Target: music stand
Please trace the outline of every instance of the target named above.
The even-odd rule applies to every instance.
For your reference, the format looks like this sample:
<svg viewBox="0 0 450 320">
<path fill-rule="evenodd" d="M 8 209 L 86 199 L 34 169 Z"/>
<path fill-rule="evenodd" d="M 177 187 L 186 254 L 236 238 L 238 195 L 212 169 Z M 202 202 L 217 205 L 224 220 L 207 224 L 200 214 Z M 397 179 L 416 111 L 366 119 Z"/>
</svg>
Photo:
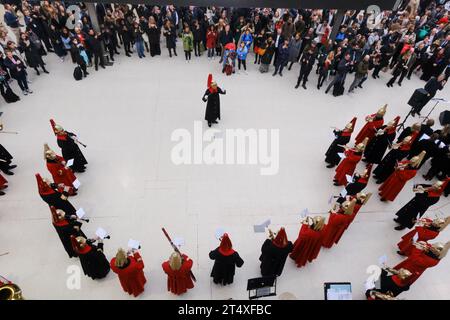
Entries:
<svg viewBox="0 0 450 320">
<path fill-rule="evenodd" d="M 352 300 L 352 294 L 351 283 L 349 282 L 327 282 L 325 283 L 324 284 L 324 300 Z"/>
<path fill-rule="evenodd" d="M 249 300 L 256 299 L 263 297 L 274 296 L 276 295 L 276 276 L 271 276 L 267 277 L 262 277 L 258 278 L 248 279 L 247 290 L 249 293 Z"/>
<path fill-rule="evenodd" d="M 431 101 L 436 101 L 435 105 L 432 108 L 426 117 L 424 117 L 424 119 L 423 123 L 428 119 L 431 114 L 441 101 L 442 102 L 448 102 L 448 101 L 442 98 L 432 98 Z"/>
</svg>

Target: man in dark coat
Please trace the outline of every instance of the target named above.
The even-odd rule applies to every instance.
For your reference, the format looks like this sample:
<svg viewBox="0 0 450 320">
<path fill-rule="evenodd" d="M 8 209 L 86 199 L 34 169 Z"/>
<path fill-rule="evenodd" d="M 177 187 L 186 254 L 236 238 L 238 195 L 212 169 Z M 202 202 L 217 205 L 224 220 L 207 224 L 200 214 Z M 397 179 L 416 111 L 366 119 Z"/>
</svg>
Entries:
<svg viewBox="0 0 450 320">
<path fill-rule="evenodd" d="M 214 283 L 223 285 L 232 284 L 234 279 L 236 265 L 239 269 L 244 263 L 244 262 L 236 251 L 232 249 L 232 244 L 228 234 L 225 233 L 222 237 L 221 242 L 219 247 L 209 253 L 210 259 L 215 261 L 211 274 Z"/>
<path fill-rule="evenodd" d="M 100 35 L 95 33 L 94 29 L 90 29 L 88 34 L 85 40 L 87 47 L 88 50 L 94 55 L 94 59 L 95 69 L 97 72 L 99 63 L 100 61 L 100 67 L 105 68 L 105 67 L 102 54 L 103 50 L 101 44 L 101 37 Z"/>
<path fill-rule="evenodd" d="M 286 233 L 284 228 L 281 228 L 273 240 L 267 239 L 264 243 L 261 249 L 261 255 L 259 259 L 261 263 L 260 267 L 262 276 L 266 277 L 271 276 L 279 276 L 281 275 L 287 258 L 289 254 L 293 249 L 293 245 L 291 241 L 288 241 Z"/>
<path fill-rule="evenodd" d="M 285 40 L 283 44 L 279 46 L 278 51 L 278 56 L 275 65 L 275 70 L 272 76 L 276 76 L 278 72 L 280 76 L 282 76 L 282 72 L 285 66 L 287 65 L 289 56 L 289 40 Z"/>
<path fill-rule="evenodd" d="M 205 119 L 208 123 L 208 126 L 211 127 L 212 123 L 218 124 L 217 119 L 221 120 L 220 113 L 220 98 L 219 94 L 226 94 L 226 90 L 222 91 L 222 89 L 218 87 L 216 83 L 212 81 L 212 77 L 211 73 L 208 77 L 208 88 L 205 93 L 202 99 L 205 102 L 207 102 L 207 105 L 205 115 Z"/>
<path fill-rule="evenodd" d="M 308 81 L 308 77 L 312 69 L 315 62 L 316 56 L 314 53 L 314 47 L 310 46 L 308 50 L 302 55 L 300 62 L 301 65 L 300 72 L 295 88 L 297 89 L 300 85 L 300 84 L 303 80 L 302 87 L 307 90 L 306 86 L 306 82 Z"/>
</svg>

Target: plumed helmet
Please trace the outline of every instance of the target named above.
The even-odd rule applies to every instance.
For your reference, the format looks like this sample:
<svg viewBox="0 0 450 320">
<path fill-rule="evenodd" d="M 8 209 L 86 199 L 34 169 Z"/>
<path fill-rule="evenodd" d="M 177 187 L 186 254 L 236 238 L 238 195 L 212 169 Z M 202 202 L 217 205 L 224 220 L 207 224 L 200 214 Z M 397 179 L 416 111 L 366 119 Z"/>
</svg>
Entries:
<svg viewBox="0 0 450 320">
<path fill-rule="evenodd" d="M 181 269 L 182 263 L 182 259 L 181 255 L 177 252 L 173 252 L 170 257 L 169 260 L 169 265 L 171 269 L 176 271 Z"/>
</svg>

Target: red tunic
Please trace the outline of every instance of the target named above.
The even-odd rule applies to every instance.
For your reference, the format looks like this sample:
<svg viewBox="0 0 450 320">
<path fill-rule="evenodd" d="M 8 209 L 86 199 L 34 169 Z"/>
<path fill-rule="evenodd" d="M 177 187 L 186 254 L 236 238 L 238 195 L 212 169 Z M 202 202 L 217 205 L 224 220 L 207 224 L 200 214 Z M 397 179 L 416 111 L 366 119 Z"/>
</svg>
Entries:
<svg viewBox="0 0 450 320">
<path fill-rule="evenodd" d="M 418 249 L 414 246 L 411 250 L 410 256 L 406 259 L 393 268 L 399 270 L 403 268 L 411 272 L 412 276 L 408 277 L 408 284 L 414 283 L 426 269 L 437 265 L 440 260 L 436 258 L 432 257 L 428 255 L 422 250 Z"/>
<path fill-rule="evenodd" d="M 167 284 L 168 290 L 174 294 L 179 295 L 185 293 L 188 289 L 192 289 L 194 286 L 190 273 L 193 263 L 193 261 L 183 254 L 182 256 L 183 262 L 181 268 L 178 270 L 173 270 L 170 266 L 168 261 L 164 262 L 162 265 L 163 270 L 168 276 Z"/>
<path fill-rule="evenodd" d="M 351 222 L 352 216 L 342 213 L 334 213 L 334 212 L 330 214 L 328 224 L 324 227 L 323 232 L 322 245 L 327 248 L 331 248 L 334 243 L 337 244 L 345 230 Z"/>
<path fill-rule="evenodd" d="M 346 185 L 347 183 L 346 175 L 348 175 L 352 176 L 356 167 L 356 166 L 361 159 L 362 155 L 361 153 L 357 153 L 355 150 L 351 149 L 344 151 L 346 158 L 341 161 L 343 162 L 340 163 L 336 169 L 336 173 L 334 179 L 338 185 Z"/>
<path fill-rule="evenodd" d="M 0 188 L 6 187 L 4 186 L 7 185 L 8 182 L 0 173 Z"/>
<path fill-rule="evenodd" d="M 361 143 L 367 136 L 369 139 L 369 141 L 375 136 L 376 132 L 384 123 L 384 119 L 375 119 L 372 121 L 368 121 L 361 130 L 358 134 L 355 139 L 355 144 Z M 368 117 L 375 118 L 376 114 L 373 114 Z"/>
<path fill-rule="evenodd" d="M 125 292 L 136 297 L 141 294 L 144 290 L 144 286 L 146 282 L 146 279 L 143 271 L 144 265 L 143 261 L 138 261 L 141 257 L 139 253 L 135 251 L 134 256 L 128 256 L 129 264 L 124 268 L 119 268 L 115 266 L 115 258 L 111 259 L 110 266 L 114 273 L 118 274 L 119 279 L 122 287 Z"/>
<path fill-rule="evenodd" d="M 414 247 L 413 243 L 413 239 L 417 232 L 418 237 L 417 241 L 428 241 L 434 239 L 439 235 L 439 231 L 433 230 L 423 226 L 418 226 L 414 229 L 403 236 L 401 241 L 397 245 L 400 251 L 406 256 L 410 256 L 411 253 Z M 431 223 L 431 219 L 426 219 L 429 220 Z"/>
<path fill-rule="evenodd" d="M 301 267 L 305 265 L 307 261 L 311 262 L 316 259 L 320 251 L 322 244 L 323 229 L 320 231 L 316 231 L 306 224 L 303 224 L 301 228 L 297 239 L 294 243 L 294 247 L 292 253 L 291 251 L 290 257 L 297 263 L 297 267 Z"/>
<path fill-rule="evenodd" d="M 66 168 L 62 163 L 64 160 L 62 157 L 58 156 L 57 157 L 54 162 L 52 161 L 47 161 L 47 167 L 52 176 L 55 183 L 58 184 L 64 184 L 64 185 L 69 187 L 73 187 L 73 183 L 76 179 L 75 175 L 74 174 L 70 168 Z"/>
<path fill-rule="evenodd" d="M 364 205 L 358 201 L 360 200 L 357 200 L 355 204 L 355 206 L 353 212 L 350 216 L 351 218 L 350 223 L 353 222 L 353 221 L 361 208 Z"/>
<path fill-rule="evenodd" d="M 379 194 L 381 198 L 386 200 L 393 201 L 400 192 L 408 180 L 412 179 L 417 173 L 417 169 L 410 169 L 409 168 L 402 170 L 395 170 L 388 178 L 379 188 Z"/>
</svg>

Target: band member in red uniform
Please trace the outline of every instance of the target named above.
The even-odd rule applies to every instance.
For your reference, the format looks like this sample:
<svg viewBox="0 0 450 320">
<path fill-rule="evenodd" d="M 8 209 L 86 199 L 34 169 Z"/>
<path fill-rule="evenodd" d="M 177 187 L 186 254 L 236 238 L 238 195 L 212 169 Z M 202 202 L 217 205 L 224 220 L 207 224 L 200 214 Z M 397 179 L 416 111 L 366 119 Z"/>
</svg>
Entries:
<svg viewBox="0 0 450 320">
<path fill-rule="evenodd" d="M 378 130 L 378 129 L 382 127 L 384 123 L 384 116 L 386 112 L 387 107 L 387 103 L 383 107 L 378 110 L 376 114 L 373 114 L 366 117 L 366 123 L 359 133 L 358 134 L 355 139 L 355 144 L 359 144 L 360 143 L 366 138 L 370 141 L 375 135 L 375 134 Z"/>
<path fill-rule="evenodd" d="M 81 236 L 85 237 L 85 236 L 81 229 L 82 223 L 77 220 L 75 215 L 67 217 L 64 211 L 51 206 L 50 208 L 52 216 L 52 223 L 66 251 L 70 258 L 79 256 L 75 252 L 72 245 L 71 236 Z"/>
<path fill-rule="evenodd" d="M 77 136 L 73 133 L 65 131 L 59 124 L 58 126 L 52 118 L 50 122 L 57 139 L 58 146 L 61 148 L 63 157 L 66 161 L 66 162 L 72 159 L 75 161 L 72 166 L 69 167 L 76 172 L 84 172 L 88 163 L 80 149 L 78 143 Z"/>
<path fill-rule="evenodd" d="M 352 218 L 352 214 L 355 206 L 356 201 L 355 199 L 351 201 L 346 201 L 341 205 L 337 202 L 334 207 L 330 212 L 329 220 L 323 231 L 322 246 L 330 249 L 333 245 L 338 243 L 342 235 L 348 226 L 351 222 Z"/>
<path fill-rule="evenodd" d="M 373 173 L 375 178 L 377 179 L 376 183 L 379 184 L 383 182 L 391 175 L 394 170 L 397 163 L 405 158 L 408 154 L 410 150 L 412 144 L 416 136 L 407 136 L 399 143 L 393 144 L 391 149 L 382 160 L 380 164 L 376 168 Z"/>
<path fill-rule="evenodd" d="M 373 299 L 373 294 L 375 290 L 375 292 L 387 295 L 390 297 L 397 297 L 401 293 L 409 290 L 410 286 L 410 281 L 413 279 L 412 276 L 413 275 L 409 270 L 401 268 L 402 269 L 397 270 L 390 268 L 383 268 L 380 276 L 379 283 L 379 289 L 370 289 L 366 291 L 366 297 L 370 300 L 376 300 L 380 299 L 380 295 Z M 387 300 L 383 299 L 381 296 L 381 300 Z"/>
<path fill-rule="evenodd" d="M 414 283 L 423 273 L 427 269 L 435 266 L 444 258 L 448 251 L 450 247 L 450 241 L 445 244 L 439 243 L 435 243 L 431 245 L 425 242 L 416 242 L 408 258 L 407 258 L 396 266 L 393 268 L 396 270 L 400 270 L 401 268 L 409 270 L 412 274 L 411 278 L 407 280 L 410 284 Z"/>
<path fill-rule="evenodd" d="M 341 185 L 346 185 L 347 183 L 346 175 L 352 176 L 357 165 L 360 160 L 361 160 L 363 151 L 368 140 L 366 138 L 363 143 L 359 143 L 355 148 L 346 148 L 344 153 L 345 157 L 336 169 L 336 173 L 334 179 L 334 185 L 338 186 Z"/>
<path fill-rule="evenodd" d="M 76 210 L 73 206 L 68 200 L 68 193 L 64 191 L 55 184 L 46 179 L 43 179 L 39 174 L 35 174 L 36 178 L 38 187 L 38 191 L 40 196 L 49 206 L 53 206 L 57 209 L 63 210 L 66 214 L 70 216 L 75 214 Z"/>
<path fill-rule="evenodd" d="M 262 276 L 279 276 L 281 275 L 287 258 L 289 254 L 293 249 L 293 245 L 291 241 L 288 241 L 287 235 L 284 228 L 281 228 L 274 238 L 273 232 L 269 230 L 270 236 L 271 239 L 266 239 L 261 249 L 261 254 L 259 259 L 261 263 L 260 267 Z"/>
<path fill-rule="evenodd" d="M 202 98 L 203 101 L 208 103 L 207 104 L 205 115 L 205 120 L 207 121 L 209 128 L 213 123 L 217 125 L 217 119 L 221 120 L 220 109 L 220 94 L 226 94 L 226 90 L 221 91 L 223 90 L 217 86 L 217 83 L 213 81 L 211 74 L 208 74 L 207 89 Z"/>
<path fill-rule="evenodd" d="M 231 240 L 226 232 L 221 238 L 221 242 L 219 247 L 209 253 L 210 259 L 215 261 L 211 274 L 214 283 L 223 285 L 232 284 L 234 279 L 235 269 L 236 265 L 239 269 L 244 263 L 244 262 L 239 255 L 234 249 L 233 251 Z"/>
<path fill-rule="evenodd" d="M 99 238 L 91 239 L 87 239 L 82 236 L 74 237 L 76 236 L 71 236 L 72 245 L 74 249 L 75 253 L 77 253 L 80 259 L 80 260 L 84 274 L 88 276 L 94 280 L 104 278 L 109 273 L 110 269 L 110 265 L 103 252 L 103 240 Z M 93 244 L 97 241 L 97 245 Z"/>
<path fill-rule="evenodd" d="M 450 216 L 445 219 L 439 218 L 434 219 L 434 220 L 426 218 L 420 219 L 416 225 L 415 229 L 409 232 L 403 236 L 401 241 L 397 245 L 399 249 L 397 253 L 401 255 L 408 256 L 410 255 L 412 250 L 414 247 L 414 238 L 417 233 L 417 241 L 427 242 L 434 239 L 438 236 L 440 232 L 444 230 L 449 223 L 450 225 Z"/>
<path fill-rule="evenodd" d="M 346 195 L 355 195 L 363 190 L 367 185 L 370 178 L 371 173 L 373 164 L 368 164 L 362 174 L 357 172 L 353 175 L 352 180 L 352 182 L 348 183 L 345 189 L 346 191 Z"/>
<path fill-rule="evenodd" d="M 321 216 L 317 216 L 313 218 L 308 217 L 302 222 L 302 226 L 299 233 L 298 237 L 294 244 L 294 247 L 289 257 L 294 260 L 298 268 L 304 266 L 307 262 L 311 262 L 318 257 L 322 244 L 323 230 L 325 226 L 325 218 Z"/>
<path fill-rule="evenodd" d="M 1 190 L 7 189 L 6 188 L 8 187 L 8 182 L 0 173 L 0 196 L 5 195 L 5 192 Z"/>
<path fill-rule="evenodd" d="M 420 185 L 414 186 L 413 190 L 415 194 L 414 198 L 411 200 L 396 213 L 397 218 L 393 220 L 399 224 L 399 226 L 395 227 L 395 230 L 402 230 L 406 228 L 411 229 L 415 224 L 417 219 L 423 216 L 430 206 L 436 204 L 439 200 L 446 187 L 449 182 L 449 178 L 445 181 L 438 181 L 431 186 L 422 184 Z"/>
<path fill-rule="evenodd" d="M 334 140 L 328 149 L 325 155 L 326 155 L 325 162 L 328 162 L 327 168 L 331 168 L 338 165 L 341 159 L 337 153 L 343 153 L 345 150 L 344 146 L 349 143 L 352 134 L 354 130 L 357 118 L 355 116 L 351 122 L 347 124 L 343 130 L 338 130 L 336 128 L 333 132 L 335 136 Z"/>
<path fill-rule="evenodd" d="M 193 261 L 185 254 L 179 255 L 181 254 L 177 252 L 173 252 L 168 261 L 165 261 L 162 265 L 163 271 L 168 275 L 167 282 L 167 290 L 174 294 L 179 295 L 186 293 L 190 289 L 194 288 L 194 284 L 191 275 L 191 270 L 193 265 Z"/>
<path fill-rule="evenodd" d="M 379 128 L 374 137 L 370 141 L 365 149 L 363 161 L 365 162 L 378 164 L 380 163 L 388 147 L 392 145 L 396 135 L 396 128 L 401 117 L 397 116 L 394 120 L 391 121 L 386 125 Z"/>
<path fill-rule="evenodd" d="M 44 154 L 46 162 L 47 168 L 51 174 L 55 183 L 59 185 L 61 184 L 65 186 L 69 195 L 76 195 L 77 189 L 73 186 L 73 182 L 77 179 L 70 168 L 66 168 L 66 163 L 64 159 L 56 154 L 53 150 L 52 151 L 46 143 L 44 146 Z"/>
<path fill-rule="evenodd" d="M 123 249 L 119 249 L 116 255 L 110 262 L 110 267 L 112 271 L 118 275 L 120 283 L 124 291 L 130 295 L 139 296 L 144 290 L 146 279 L 143 271 L 144 267 L 143 261 L 138 251 L 134 249 L 127 253 Z"/>
<path fill-rule="evenodd" d="M 414 157 L 410 160 L 399 162 L 394 171 L 384 183 L 380 186 L 379 190 L 380 200 L 383 201 L 394 201 L 396 197 L 400 192 L 403 189 L 404 185 L 416 175 L 418 168 L 424 157 L 426 152 L 424 151 L 418 156 Z"/>
</svg>

